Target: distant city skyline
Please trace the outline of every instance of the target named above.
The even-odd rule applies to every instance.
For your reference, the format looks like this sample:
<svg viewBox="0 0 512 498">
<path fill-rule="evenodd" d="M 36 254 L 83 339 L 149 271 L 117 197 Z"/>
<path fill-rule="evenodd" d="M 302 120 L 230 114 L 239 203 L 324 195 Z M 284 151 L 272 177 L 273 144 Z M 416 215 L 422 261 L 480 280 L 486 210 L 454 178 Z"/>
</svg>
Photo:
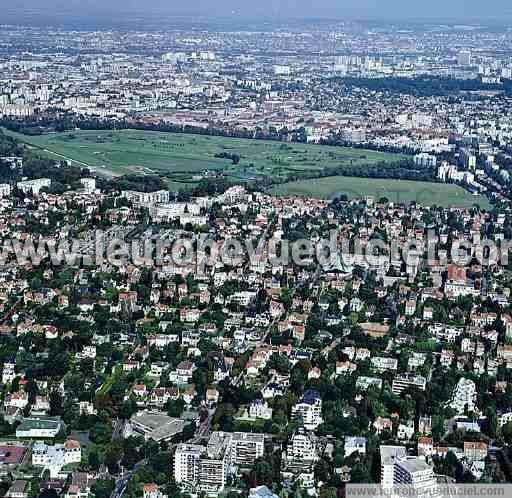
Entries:
<svg viewBox="0 0 512 498">
<path fill-rule="evenodd" d="M 210 17 L 220 17 L 235 16 L 239 18 L 255 19 L 259 18 L 272 19 L 313 18 L 392 20 L 439 20 L 466 21 L 503 20 L 512 18 L 512 6 L 505 0 L 493 0 L 484 3 L 477 0 L 452 0 L 448 2 L 439 0 L 419 3 L 402 0 L 262 0 L 258 2 L 241 2 L 237 0 L 217 0 L 214 4 L 209 0 L 192 0 L 178 3 L 160 0 L 81 0 L 13 0 L 7 8 L 9 13 L 22 16 L 32 10 L 43 11 L 48 16 L 57 15 L 61 18 L 66 16 L 89 15 L 98 15 L 115 12 L 118 17 L 122 18 L 124 14 L 153 14 Z"/>
</svg>

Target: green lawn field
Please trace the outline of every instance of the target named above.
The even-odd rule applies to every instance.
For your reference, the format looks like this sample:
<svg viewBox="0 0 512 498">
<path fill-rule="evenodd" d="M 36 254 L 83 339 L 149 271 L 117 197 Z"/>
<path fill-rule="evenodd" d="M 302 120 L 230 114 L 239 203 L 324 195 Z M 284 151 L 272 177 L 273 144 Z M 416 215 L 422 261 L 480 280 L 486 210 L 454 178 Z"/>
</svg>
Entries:
<svg viewBox="0 0 512 498">
<path fill-rule="evenodd" d="M 342 165 L 355 167 L 400 161 L 407 156 L 345 147 L 335 147 L 306 144 L 292 144 L 280 142 L 134 130 L 76 131 L 35 136 L 28 136 L 4 130 L 4 132 L 37 149 L 41 153 L 53 158 L 66 160 L 108 175 L 120 175 L 128 173 L 166 175 L 171 190 L 187 189 L 197 183 L 195 176 L 205 170 L 220 170 L 233 182 L 265 178 L 270 178 L 277 183 L 286 181 L 290 174 L 301 175 L 315 174 L 325 168 Z M 279 195 L 298 195 L 331 198 L 342 192 L 353 198 L 367 196 L 386 197 L 395 202 L 417 201 L 424 204 L 452 205 L 466 207 L 477 203 L 485 207 L 489 206 L 487 200 L 479 196 L 474 196 L 457 186 L 435 183 L 343 177 L 342 176 L 283 183 L 274 187 L 272 191 Z M 215 157 L 222 153 L 239 155 L 240 160 L 237 165 L 230 159 Z"/>
<path fill-rule="evenodd" d="M 51 157 L 65 159 L 107 174 L 118 175 L 126 173 L 164 174 L 171 180 L 184 182 L 192 180 L 192 176 L 206 170 L 222 170 L 230 179 L 242 181 L 271 176 L 275 181 L 286 180 L 292 173 L 305 175 L 309 172 L 317 172 L 327 167 L 346 165 L 360 166 L 399 161 L 407 156 L 351 148 L 322 146 L 307 144 L 296 144 L 268 141 L 132 130 L 115 131 L 76 131 L 61 133 L 53 133 L 37 136 L 27 136 L 7 131 L 6 132 Z M 233 164 L 232 160 L 215 156 L 223 153 L 240 155 L 239 164 Z"/>
<path fill-rule="evenodd" d="M 484 208 L 489 208 L 489 203 L 485 197 L 473 195 L 457 185 L 436 183 L 386 179 L 372 179 L 337 176 L 318 179 L 285 183 L 274 187 L 271 192 L 280 196 L 295 196 L 314 197 L 326 199 L 331 199 L 341 194 L 345 194 L 350 199 L 373 196 L 377 199 L 384 197 L 395 203 L 408 203 L 414 201 L 424 205 L 436 205 L 448 207 L 470 207 L 477 204 Z"/>
</svg>

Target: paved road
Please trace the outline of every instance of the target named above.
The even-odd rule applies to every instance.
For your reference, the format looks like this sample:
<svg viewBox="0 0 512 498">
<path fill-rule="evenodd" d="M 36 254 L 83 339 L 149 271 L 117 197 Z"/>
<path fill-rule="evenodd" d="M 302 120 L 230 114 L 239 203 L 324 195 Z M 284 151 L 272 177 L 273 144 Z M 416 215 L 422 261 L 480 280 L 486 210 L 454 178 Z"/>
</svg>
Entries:
<svg viewBox="0 0 512 498">
<path fill-rule="evenodd" d="M 120 419 L 116 419 L 115 421 L 113 430 L 112 435 L 112 441 L 119 439 L 121 439 L 124 428 L 124 423 L 125 422 Z"/>
<path fill-rule="evenodd" d="M 213 418 L 214 410 L 211 410 L 208 415 L 204 422 L 199 426 L 193 439 L 187 443 L 194 444 L 198 443 L 203 439 L 207 439 L 211 432 L 211 423 Z"/>
<path fill-rule="evenodd" d="M 113 491 L 110 498 L 121 498 L 126 488 L 129 481 L 133 475 L 141 466 L 146 465 L 147 461 L 148 460 L 144 459 L 135 464 L 134 469 L 130 471 L 125 472 L 123 475 L 116 479 L 116 483 Z"/>
</svg>

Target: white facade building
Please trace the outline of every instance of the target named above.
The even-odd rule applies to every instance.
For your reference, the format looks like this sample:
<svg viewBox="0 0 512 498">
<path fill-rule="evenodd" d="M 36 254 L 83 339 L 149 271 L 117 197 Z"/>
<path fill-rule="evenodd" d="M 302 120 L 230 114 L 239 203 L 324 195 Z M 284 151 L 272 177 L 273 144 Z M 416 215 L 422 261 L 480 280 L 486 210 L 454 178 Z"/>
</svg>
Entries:
<svg viewBox="0 0 512 498">
<path fill-rule="evenodd" d="M 79 442 L 75 440 L 68 440 L 63 444 L 58 444 L 51 446 L 41 442 L 35 443 L 32 450 L 32 465 L 44 467 L 50 471 L 50 476 L 56 478 L 59 474 L 65 465 L 75 463 L 80 463 L 81 459 L 81 447 Z"/>
<path fill-rule="evenodd" d="M 381 466 L 381 483 L 383 487 L 389 487 L 393 485 L 394 481 L 394 467 L 397 460 L 406 457 L 407 454 L 405 446 L 390 446 L 384 445 L 380 446 Z"/>
<path fill-rule="evenodd" d="M 411 387 L 424 391 L 426 387 L 426 378 L 420 375 L 402 374 L 395 377 L 392 384 L 392 390 L 393 394 L 399 395 L 405 390 Z"/>
<path fill-rule="evenodd" d="M 174 460 L 174 478 L 177 483 L 196 492 L 214 493 L 215 494 L 223 491 L 229 475 L 235 472 L 237 467 L 250 467 L 256 459 L 264 455 L 264 435 L 260 434 L 213 432 L 207 446 L 187 444 L 179 444 L 176 449 Z"/>
<path fill-rule="evenodd" d="M 12 189 L 12 187 L 8 184 L 0 184 L 0 197 L 9 197 L 11 193 Z"/>
<path fill-rule="evenodd" d="M 79 180 L 84 189 L 87 193 L 94 193 L 96 189 L 96 180 L 93 178 L 83 178 Z"/>
<path fill-rule="evenodd" d="M 294 433 L 289 442 L 287 448 L 287 458 L 289 459 L 308 462 L 314 462 L 318 460 L 316 437 L 313 433 L 308 432 L 301 428 Z"/>
<path fill-rule="evenodd" d="M 51 186 L 51 180 L 47 178 L 42 178 L 38 179 L 21 181 L 17 183 L 17 188 L 26 194 L 30 193 L 34 195 L 38 195 L 42 188 L 46 188 Z"/>
<path fill-rule="evenodd" d="M 8 384 L 12 382 L 16 376 L 15 369 L 15 363 L 11 361 L 12 362 L 5 362 L 3 366 L 2 375 L 2 383 L 4 384 Z"/>
<path fill-rule="evenodd" d="M 249 408 L 249 417 L 253 419 L 260 419 L 269 420 L 272 418 L 272 414 L 273 410 L 268 405 L 266 401 L 262 400 L 254 400 L 251 404 Z"/>
<path fill-rule="evenodd" d="M 349 457 L 353 453 L 357 452 L 361 455 L 364 455 L 366 452 L 366 446 L 367 442 L 366 438 L 362 437 L 348 437 L 348 435 L 345 439 L 344 448 L 344 454 L 345 458 Z"/>
<path fill-rule="evenodd" d="M 297 420 L 300 419 L 306 429 L 313 430 L 323 423 L 322 412 L 322 401 L 318 392 L 314 391 L 306 391 L 299 401 L 292 409 L 291 415 L 293 419 Z"/>
<path fill-rule="evenodd" d="M 476 385 L 472 380 L 463 377 L 459 381 L 454 390 L 451 401 L 449 403 L 450 408 L 454 409 L 458 415 L 463 415 L 466 411 L 470 412 L 475 411 L 475 404 L 477 396 Z"/>
<path fill-rule="evenodd" d="M 433 496 L 437 487 L 437 482 L 432 467 L 426 463 L 423 459 L 416 457 L 406 457 L 397 460 L 394 465 L 393 480 L 393 485 L 408 485 L 413 487 L 414 491 L 414 496 L 425 497 Z"/>
<path fill-rule="evenodd" d="M 161 191 L 152 192 L 122 191 L 122 196 L 132 202 L 136 207 L 142 207 L 151 208 L 157 204 L 164 204 L 169 202 L 170 198 L 170 192 L 165 190 L 159 190 Z"/>
<path fill-rule="evenodd" d="M 425 153 L 421 153 L 414 156 L 414 165 L 419 166 L 427 168 L 432 167 L 436 167 L 437 165 L 437 159 L 435 155 L 433 155 Z"/>
</svg>

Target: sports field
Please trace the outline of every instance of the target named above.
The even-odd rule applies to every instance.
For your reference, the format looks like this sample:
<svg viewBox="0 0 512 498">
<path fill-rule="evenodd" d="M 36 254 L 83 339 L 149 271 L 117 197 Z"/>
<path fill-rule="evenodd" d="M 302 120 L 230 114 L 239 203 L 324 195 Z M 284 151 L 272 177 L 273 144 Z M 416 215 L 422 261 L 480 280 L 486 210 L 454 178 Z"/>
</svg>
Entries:
<svg viewBox="0 0 512 498">
<path fill-rule="evenodd" d="M 350 199 L 371 196 L 377 198 L 386 197 L 389 201 L 397 203 L 408 203 L 414 201 L 424 205 L 435 205 L 449 207 L 470 207 L 477 204 L 484 208 L 489 208 L 489 203 L 485 197 L 473 195 L 457 185 L 449 184 L 386 179 L 372 179 L 337 176 L 318 179 L 285 183 L 274 187 L 271 192 L 280 196 L 295 196 L 314 197 L 326 199 L 332 199 L 344 193 Z"/>
<path fill-rule="evenodd" d="M 278 181 L 288 179 L 290 174 L 305 174 L 318 171 L 328 167 L 343 165 L 365 166 L 383 162 L 398 162 L 406 156 L 349 148 L 287 143 L 268 141 L 132 130 L 116 131 L 76 131 L 61 133 L 53 133 L 37 136 L 28 136 L 5 131 L 26 143 L 36 147 L 46 155 L 71 161 L 79 165 L 114 175 L 129 173 L 162 174 L 174 181 L 186 182 L 205 170 L 222 170 L 230 179 L 243 181 L 265 177 Z M 232 155 L 240 157 L 238 162 L 233 161 Z M 229 156 L 223 158 L 218 155 Z"/>
</svg>

